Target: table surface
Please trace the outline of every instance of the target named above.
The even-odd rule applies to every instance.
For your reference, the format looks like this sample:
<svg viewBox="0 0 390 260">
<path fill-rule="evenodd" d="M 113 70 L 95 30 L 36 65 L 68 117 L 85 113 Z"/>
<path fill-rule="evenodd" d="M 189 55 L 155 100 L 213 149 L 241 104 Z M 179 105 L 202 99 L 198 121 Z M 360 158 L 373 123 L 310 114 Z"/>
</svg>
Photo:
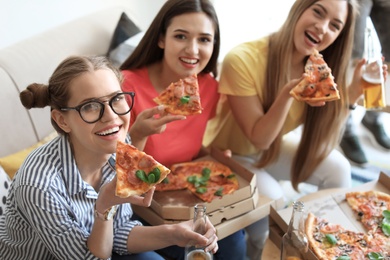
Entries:
<svg viewBox="0 0 390 260">
<path fill-rule="evenodd" d="M 268 260 L 280 260 L 280 251 L 278 247 L 269 239 L 267 239 L 263 249 L 261 259 Z M 330 189 L 320 190 L 320 191 L 305 195 L 298 200 L 300 200 L 304 202 L 320 198 L 324 196 L 325 196 L 340 192 L 343 190 L 348 190 L 345 188 L 332 188 L 334 189 Z"/>
</svg>

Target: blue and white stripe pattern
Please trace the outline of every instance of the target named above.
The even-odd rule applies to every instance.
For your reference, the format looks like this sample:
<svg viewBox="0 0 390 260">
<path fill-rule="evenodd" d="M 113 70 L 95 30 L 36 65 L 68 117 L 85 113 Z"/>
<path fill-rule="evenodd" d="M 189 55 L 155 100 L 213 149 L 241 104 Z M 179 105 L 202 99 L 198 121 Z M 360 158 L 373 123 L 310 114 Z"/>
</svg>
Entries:
<svg viewBox="0 0 390 260">
<path fill-rule="evenodd" d="M 82 180 L 76 164 L 67 137 L 60 136 L 47 144 L 33 151 L 27 158 L 15 176 L 10 188 L 7 203 L 6 214 L 0 217 L 0 259 L 97 259 L 88 249 L 86 243 L 92 229 L 94 221 L 94 204 L 98 195 L 92 186 Z M 130 204 L 122 204 L 118 209 L 114 222 L 114 251 L 118 253 L 127 253 L 127 238 L 133 227 L 142 223 L 131 220 L 132 212 Z M 108 162 L 102 169 L 102 185 L 110 181 L 115 175 L 115 170 Z"/>
</svg>

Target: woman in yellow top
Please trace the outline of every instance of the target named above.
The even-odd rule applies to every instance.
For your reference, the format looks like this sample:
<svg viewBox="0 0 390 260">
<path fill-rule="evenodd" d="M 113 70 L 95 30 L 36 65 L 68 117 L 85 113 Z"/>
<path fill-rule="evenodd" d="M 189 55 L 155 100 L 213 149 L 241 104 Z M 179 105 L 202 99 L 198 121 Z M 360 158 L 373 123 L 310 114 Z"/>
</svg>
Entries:
<svg viewBox="0 0 390 260">
<path fill-rule="evenodd" d="M 276 180 L 288 179 L 292 181 L 293 186 L 296 190 L 300 182 L 314 183 L 320 189 L 338 187 L 349 187 L 351 183 L 351 171 L 349 161 L 336 149 L 348 111 L 349 105 L 354 104 L 363 93 L 360 86 L 361 70 L 364 60 L 360 61 L 354 73 L 352 83 L 347 86 L 347 69 L 351 54 L 354 27 L 357 5 L 355 0 L 296 0 L 291 9 L 286 21 L 280 30 L 262 39 L 242 44 L 232 49 L 225 57 L 222 68 L 219 89 L 223 95 L 219 105 L 216 118 L 209 123 L 204 140 L 204 146 L 213 145 L 222 149 L 231 149 L 234 158 L 256 173 L 259 192 L 276 199 L 284 195 Z M 289 92 L 303 77 L 305 62 L 315 48 L 320 52 L 331 69 L 341 95 L 341 100 L 329 102 L 299 102 L 293 99 Z M 248 254 L 254 255 L 259 253 L 268 228 L 267 218 L 254 224 L 248 229 L 249 239 Z M 302 134 L 296 134 L 298 126 L 302 126 Z"/>
</svg>

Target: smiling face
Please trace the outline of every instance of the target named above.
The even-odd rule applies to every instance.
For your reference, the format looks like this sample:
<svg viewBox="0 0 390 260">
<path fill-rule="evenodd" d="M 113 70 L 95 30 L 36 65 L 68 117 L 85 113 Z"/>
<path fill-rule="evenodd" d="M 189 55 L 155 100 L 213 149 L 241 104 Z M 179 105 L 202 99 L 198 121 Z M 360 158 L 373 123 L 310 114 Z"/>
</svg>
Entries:
<svg viewBox="0 0 390 260">
<path fill-rule="evenodd" d="M 348 3 L 344 0 L 319 0 L 303 12 L 295 27 L 294 34 L 294 44 L 297 52 L 305 56 L 311 54 L 314 48 L 320 51 L 325 49 L 334 42 L 341 32 L 345 25 L 348 14 Z"/>
<path fill-rule="evenodd" d="M 163 69 L 169 71 L 181 78 L 194 74 L 197 74 L 205 68 L 211 58 L 214 47 L 214 35 L 215 29 L 212 20 L 204 13 L 189 13 L 180 15 L 173 18 L 167 28 L 166 34 L 162 36 L 159 42 L 159 47 L 164 49 Z"/>
<path fill-rule="evenodd" d="M 123 115 L 118 115 L 114 113 L 108 103 L 109 102 L 105 102 L 105 106 L 104 113 L 101 119 L 96 122 L 91 124 L 84 122 L 76 110 L 72 110 L 60 112 L 62 116 L 59 125 L 64 131 L 68 133 L 76 155 L 84 153 L 94 156 L 98 155 L 110 155 L 116 151 L 117 140 L 125 141 L 125 139 L 130 120 L 130 113 Z M 120 83 L 115 75 L 111 70 L 105 69 L 101 69 L 95 71 L 83 73 L 72 81 L 69 87 L 70 99 L 68 102 L 68 107 L 74 107 L 93 99 L 97 99 L 104 102 L 110 100 L 114 95 L 121 91 Z"/>
</svg>

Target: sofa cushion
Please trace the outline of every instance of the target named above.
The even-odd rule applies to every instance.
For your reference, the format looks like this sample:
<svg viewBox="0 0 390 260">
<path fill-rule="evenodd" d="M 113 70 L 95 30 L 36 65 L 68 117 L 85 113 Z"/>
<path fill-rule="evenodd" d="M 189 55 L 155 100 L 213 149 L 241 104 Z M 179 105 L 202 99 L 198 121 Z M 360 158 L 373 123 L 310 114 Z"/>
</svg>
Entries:
<svg viewBox="0 0 390 260">
<path fill-rule="evenodd" d="M 128 45 L 124 45 L 122 44 L 133 37 L 138 45 L 140 37 L 136 37 L 141 31 L 137 25 L 125 14 L 127 13 L 122 13 L 114 32 L 113 36 L 111 40 L 107 55 L 114 65 L 119 66 L 128 56 L 134 49 L 131 44 L 129 50 Z"/>
<path fill-rule="evenodd" d="M 118 67 L 129 57 L 136 47 L 142 38 L 144 34 L 144 32 L 139 32 L 139 33 L 128 39 L 124 42 L 122 43 L 116 48 L 110 52 L 109 57 L 110 61 L 116 66 Z"/>
<path fill-rule="evenodd" d="M 35 144 L 27 148 L 7 156 L 0 158 L 0 166 L 8 175 L 11 179 L 12 179 L 16 172 L 20 167 L 23 162 L 27 156 L 29 154 L 35 149 L 53 139 L 57 134 L 58 133 L 54 132 L 53 133 L 43 139 Z"/>
</svg>

